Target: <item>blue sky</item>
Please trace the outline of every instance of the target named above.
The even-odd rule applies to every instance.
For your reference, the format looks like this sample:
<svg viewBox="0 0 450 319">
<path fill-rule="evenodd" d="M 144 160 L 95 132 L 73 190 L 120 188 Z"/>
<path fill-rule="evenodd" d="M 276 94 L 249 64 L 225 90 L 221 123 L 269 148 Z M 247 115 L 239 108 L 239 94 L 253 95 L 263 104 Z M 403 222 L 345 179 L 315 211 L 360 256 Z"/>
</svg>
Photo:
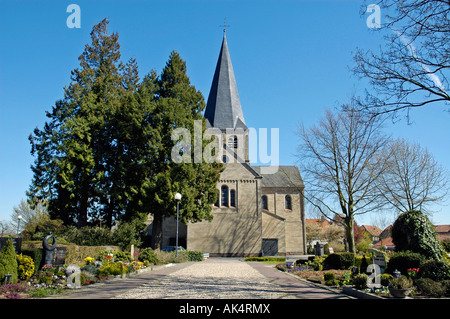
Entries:
<svg viewBox="0 0 450 319">
<path fill-rule="evenodd" d="M 24 198 L 32 177 L 30 166 L 33 162 L 28 137 L 35 127 L 42 127 L 46 119 L 45 114 L 63 94 L 63 86 L 70 84 L 70 71 L 78 66 L 78 57 L 90 41 L 92 26 L 106 17 L 110 19 L 109 32 L 118 32 L 123 61 L 133 57 L 138 61 L 141 78 L 154 68 L 160 74 L 172 50 L 177 50 L 186 62 L 191 81 L 207 98 L 222 40 L 222 25 L 226 17 L 228 43 L 246 123 L 250 128 L 279 128 L 280 140 L 280 165 L 295 165 L 297 160 L 295 155 L 298 142 L 295 132 L 299 124 L 312 125 L 322 117 L 324 108 L 332 108 L 345 101 L 354 93 L 361 93 L 367 85 L 351 74 L 352 54 L 358 47 L 366 49 L 378 47 L 382 42 L 381 34 L 370 30 L 365 23 L 370 13 L 361 15 L 361 0 L 236 0 L 126 1 L 122 0 L 96 1 L 11 1 L 0 0 L 0 220 L 9 220 L 13 207 Z M 412 125 L 407 125 L 405 120 L 387 125 L 386 131 L 396 137 L 402 137 L 426 147 L 445 168 L 450 171 L 450 115 L 444 105 L 435 105 L 410 112 Z M 68 28 L 66 22 L 68 15 L 66 8 L 71 3 L 79 5 L 81 12 L 81 28 Z M 450 208 L 446 204 L 433 215 L 432 221 L 437 224 L 450 224 Z M 367 224 L 373 222 L 373 217 L 367 216 L 356 221 Z"/>
</svg>

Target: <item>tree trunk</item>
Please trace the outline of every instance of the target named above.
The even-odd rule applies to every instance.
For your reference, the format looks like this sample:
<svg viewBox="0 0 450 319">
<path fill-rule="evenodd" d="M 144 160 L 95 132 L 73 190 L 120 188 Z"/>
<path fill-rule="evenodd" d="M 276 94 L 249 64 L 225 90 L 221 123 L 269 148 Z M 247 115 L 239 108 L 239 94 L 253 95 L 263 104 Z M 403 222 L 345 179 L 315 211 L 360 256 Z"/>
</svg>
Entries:
<svg viewBox="0 0 450 319">
<path fill-rule="evenodd" d="M 353 228 L 354 220 L 352 215 L 344 219 L 346 236 L 348 251 L 349 252 L 355 253 L 355 245 Z"/>
</svg>

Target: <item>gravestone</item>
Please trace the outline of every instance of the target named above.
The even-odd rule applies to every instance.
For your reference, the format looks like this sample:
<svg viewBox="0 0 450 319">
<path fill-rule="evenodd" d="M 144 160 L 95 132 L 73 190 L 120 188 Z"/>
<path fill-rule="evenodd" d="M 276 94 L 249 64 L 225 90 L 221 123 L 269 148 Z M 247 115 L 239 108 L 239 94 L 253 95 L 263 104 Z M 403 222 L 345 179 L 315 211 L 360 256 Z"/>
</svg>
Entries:
<svg viewBox="0 0 450 319">
<path fill-rule="evenodd" d="M 373 264 L 379 266 L 380 270 L 380 274 L 383 274 L 385 270 L 386 266 L 386 264 L 385 255 L 381 252 L 375 249 L 371 249 L 370 251 L 374 254 L 372 260 Z"/>
<path fill-rule="evenodd" d="M 67 252 L 67 247 L 60 246 L 62 247 L 56 247 L 55 250 L 55 255 L 54 266 L 58 266 L 60 267 L 64 266 Z"/>
<path fill-rule="evenodd" d="M 20 254 L 21 252 L 21 250 L 22 238 L 18 237 L 19 238 L 4 237 L 0 237 L 0 251 L 2 250 L 5 245 L 6 245 L 8 240 L 12 240 L 12 241 L 15 251 L 16 254 Z"/>
<path fill-rule="evenodd" d="M 318 240 L 314 246 L 315 255 L 318 256 L 323 256 L 324 254 L 324 246 L 325 245 L 321 244 Z"/>
</svg>

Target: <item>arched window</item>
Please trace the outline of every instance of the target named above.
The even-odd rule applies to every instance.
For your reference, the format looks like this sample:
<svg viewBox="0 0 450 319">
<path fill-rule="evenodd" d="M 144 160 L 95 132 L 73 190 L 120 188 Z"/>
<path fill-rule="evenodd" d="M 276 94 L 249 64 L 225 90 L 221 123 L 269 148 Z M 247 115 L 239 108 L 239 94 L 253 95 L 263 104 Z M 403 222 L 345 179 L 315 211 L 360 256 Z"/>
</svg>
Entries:
<svg viewBox="0 0 450 319">
<path fill-rule="evenodd" d="M 230 206 L 232 207 L 236 207 L 235 202 L 235 190 L 231 189 L 233 190 L 230 190 Z"/>
<path fill-rule="evenodd" d="M 263 195 L 262 198 L 262 209 L 268 210 L 268 199 L 266 195 Z"/>
<path fill-rule="evenodd" d="M 229 207 L 229 202 L 228 187 L 225 185 L 224 184 L 221 188 L 221 206 Z"/>
<path fill-rule="evenodd" d="M 237 149 L 238 147 L 238 140 L 237 136 L 232 136 L 228 138 L 228 147 L 231 148 Z"/>
<path fill-rule="evenodd" d="M 285 197 L 285 209 L 288 210 L 292 210 L 291 196 L 287 195 Z"/>
</svg>

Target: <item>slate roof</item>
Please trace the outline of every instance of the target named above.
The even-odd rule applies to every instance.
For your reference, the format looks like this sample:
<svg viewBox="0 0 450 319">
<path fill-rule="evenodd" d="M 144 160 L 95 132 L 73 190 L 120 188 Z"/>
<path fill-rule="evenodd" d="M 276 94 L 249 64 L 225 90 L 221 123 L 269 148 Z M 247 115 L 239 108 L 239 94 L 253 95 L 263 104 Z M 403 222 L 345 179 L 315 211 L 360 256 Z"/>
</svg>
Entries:
<svg viewBox="0 0 450 319">
<path fill-rule="evenodd" d="M 222 45 L 217 63 L 213 80 L 209 94 L 205 111 L 204 116 L 212 127 L 218 128 L 222 130 L 240 128 L 247 129 L 245 122 L 237 88 L 235 77 L 228 48 L 225 32 L 224 32 Z"/>
<path fill-rule="evenodd" d="M 273 174 L 265 174 L 261 173 L 261 168 L 265 166 L 251 166 L 256 172 L 262 176 L 262 187 L 288 187 L 303 188 L 304 184 L 297 166 L 279 166 L 278 171 Z"/>
</svg>

